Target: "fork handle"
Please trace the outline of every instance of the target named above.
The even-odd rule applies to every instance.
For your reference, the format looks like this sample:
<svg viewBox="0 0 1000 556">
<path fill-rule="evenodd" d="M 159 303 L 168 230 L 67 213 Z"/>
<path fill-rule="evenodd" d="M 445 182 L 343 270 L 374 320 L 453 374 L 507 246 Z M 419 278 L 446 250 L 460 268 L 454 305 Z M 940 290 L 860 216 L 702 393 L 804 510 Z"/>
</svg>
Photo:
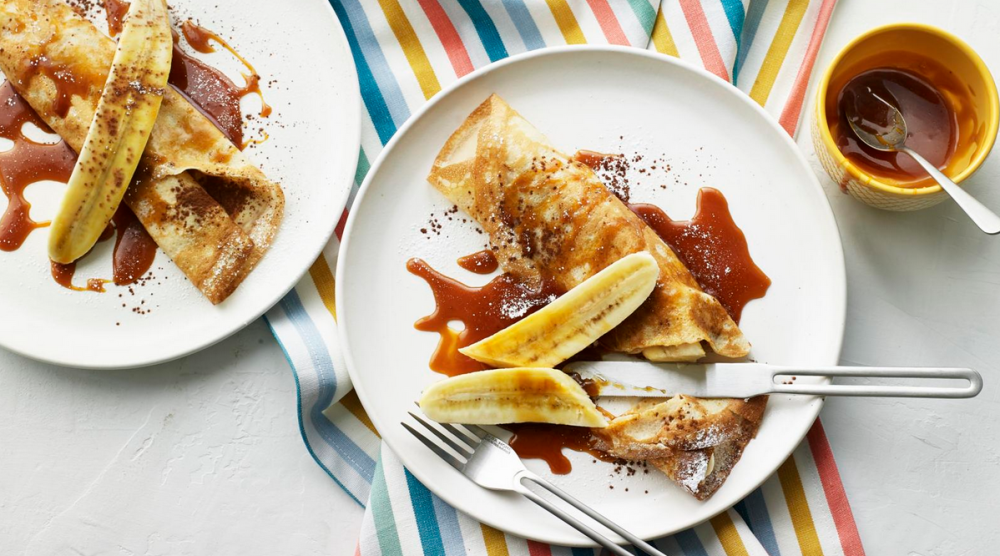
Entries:
<svg viewBox="0 0 1000 556">
<path fill-rule="evenodd" d="M 633 556 L 631 553 L 596 531 L 588 527 L 564 511 L 526 487 L 525 483 L 532 483 L 555 495 L 600 524 L 621 536 L 634 546 L 651 556 L 666 556 L 665 554 L 621 527 L 561 489 L 529 471 L 525 470 L 515 477 L 515 489 L 527 498 L 604 547 L 621 556 Z"/>
</svg>

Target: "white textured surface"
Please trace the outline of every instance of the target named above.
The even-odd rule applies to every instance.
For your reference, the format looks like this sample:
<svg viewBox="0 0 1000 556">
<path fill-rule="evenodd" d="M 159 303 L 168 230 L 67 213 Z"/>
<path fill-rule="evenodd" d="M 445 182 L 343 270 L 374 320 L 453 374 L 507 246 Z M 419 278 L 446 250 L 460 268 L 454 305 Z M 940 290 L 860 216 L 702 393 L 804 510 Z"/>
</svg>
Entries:
<svg viewBox="0 0 1000 556">
<path fill-rule="evenodd" d="M 257 322 L 237 335 L 200 354 L 162 366 L 132 371 L 78 371 L 45 366 L 0 351 L 0 553 L 7 555 L 107 554 L 112 555 L 341 555 L 354 548 L 362 510 L 311 460 L 298 434 L 294 382 L 286 362 L 263 322 Z"/>
<path fill-rule="evenodd" d="M 261 323 L 203 353 L 159 368 L 105 373 L 54 369 L 0 351 L 0 554 L 27 554 L 148 554 L 339 555 L 352 553 L 362 512 L 312 461 L 299 440 L 294 407 L 294 385 L 280 352 Z M 847 255 L 849 290 L 848 327 L 843 357 L 844 363 L 969 365 L 983 372 L 987 387 L 978 399 L 967 401 L 897 401 L 830 399 L 822 415 L 868 553 L 874 556 L 988 556 L 1000 545 L 1000 358 L 1000 239 L 983 236 L 949 203 L 918 213 L 894 214 L 873 210 L 839 193 L 829 180 L 823 180 L 839 221 Z M 929 22 L 961 35 L 1000 75 L 1000 1 L 840 0 L 816 68 L 822 69 L 848 39 L 877 24 L 908 20 Z M 991 207 L 1000 209 L 1000 150 L 969 183 L 969 189 Z M 817 172 L 822 173 L 806 134 L 799 141 Z"/>
</svg>

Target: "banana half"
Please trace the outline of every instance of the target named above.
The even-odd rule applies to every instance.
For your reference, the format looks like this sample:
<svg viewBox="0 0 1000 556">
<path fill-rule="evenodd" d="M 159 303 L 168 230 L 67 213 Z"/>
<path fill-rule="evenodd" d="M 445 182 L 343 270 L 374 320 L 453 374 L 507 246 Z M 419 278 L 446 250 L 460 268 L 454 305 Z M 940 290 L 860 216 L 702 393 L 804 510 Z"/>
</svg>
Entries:
<svg viewBox="0 0 1000 556">
<path fill-rule="evenodd" d="M 138 165 L 157 116 L 169 75 L 172 58 L 172 40 L 165 0 L 133 0 L 120 37 L 113 62 L 93 119 L 59 211 L 52 224 L 49 242 L 49 257 L 57 263 L 70 263 L 85 255 L 94 245 L 117 209 Z"/>
<path fill-rule="evenodd" d="M 423 393 L 418 403 L 423 413 L 432 420 L 444 423 L 479 424 L 499 424 L 533 422 L 600 428 L 606 427 L 608 423 L 581 386 L 563 371 L 545 368 L 510 368 L 475 372 L 450 378 L 431 385 Z"/>
<path fill-rule="evenodd" d="M 659 268 L 655 258 L 647 252 L 639 252 L 625 256 L 578 285 L 542 309 L 487 338 L 459 350 L 462 354 L 495 367 L 553 367 L 581 351 L 627 318 L 647 299 L 657 283 Z"/>
</svg>

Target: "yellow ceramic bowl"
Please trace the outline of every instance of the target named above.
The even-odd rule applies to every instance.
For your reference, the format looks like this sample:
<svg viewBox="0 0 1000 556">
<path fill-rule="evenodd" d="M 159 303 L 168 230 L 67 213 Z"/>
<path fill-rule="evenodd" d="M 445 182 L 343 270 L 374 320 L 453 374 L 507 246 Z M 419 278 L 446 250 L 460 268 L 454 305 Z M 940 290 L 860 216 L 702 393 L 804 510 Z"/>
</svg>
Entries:
<svg viewBox="0 0 1000 556">
<path fill-rule="evenodd" d="M 865 70 L 881 66 L 893 66 L 920 72 L 920 67 L 908 67 L 907 57 L 896 53 L 909 53 L 938 63 L 949 72 L 948 78 L 961 85 L 954 90 L 938 89 L 956 112 L 961 111 L 959 133 L 956 151 L 943 171 L 957 183 L 976 172 L 995 144 L 1000 114 L 996 84 L 984 62 L 967 44 L 949 33 L 924 24 L 900 23 L 876 28 L 856 38 L 841 51 L 823 75 L 818 88 L 815 114 L 811 131 L 817 154 L 825 170 L 842 189 L 861 201 L 881 209 L 903 211 L 927 208 L 948 199 L 948 194 L 928 179 L 904 187 L 888 178 L 879 178 L 865 172 L 846 158 L 837 147 L 831 127 L 840 123 L 828 121 L 828 114 L 836 114 L 837 95 L 848 80 Z"/>
</svg>

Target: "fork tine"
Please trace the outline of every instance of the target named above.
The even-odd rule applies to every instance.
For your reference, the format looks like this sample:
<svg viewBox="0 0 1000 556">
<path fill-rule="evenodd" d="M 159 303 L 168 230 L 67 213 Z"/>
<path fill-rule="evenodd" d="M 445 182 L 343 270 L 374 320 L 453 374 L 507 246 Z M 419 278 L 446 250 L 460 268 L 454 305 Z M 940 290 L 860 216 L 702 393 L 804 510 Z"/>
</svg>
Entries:
<svg viewBox="0 0 1000 556">
<path fill-rule="evenodd" d="M 473 448 L 478 447 L 480 441 L 484 439 L 488 434 L 486 431 L 475 425 L 467 424 L 462 424 L 460 429 L 451 424 L 445 423 L 437 423 L 453 434 L 461 438 L 466 438 L 474 443 Z M 478 438 L 478 440 L 473 439 L 471 436 L 462 431 L 465 431 Z M 414 401 L 415 405 L 420 408 L 419 403 Z M 414 415 L 411 411 L 410 415 Z"/>
<path fill-rule="evenodd" d="M 459 438 L 468 442 L 472 442 L 473 448 L 478 447 L 483 437 L 463 430 L 463 429 L 475 425 L 461 425 L 461 428 L 448 423 L 437 423 L 441 426 Z"/>
<path fill-rule="evenodd" d="M 483 429 L 475 425 L 467 424 L 463 424 L 463 427 L 473 434 L 477 436 L 481 440 L 485 438 L 489 433 Z"/>
<path fill-rule="evenodd" d="M 468 444 L 453 440 L 441 432 L 422 417 L 412 412 L 407 412 L 416 420 L 443 442 L 461 455 L 467 458 L 471 456 L 474 450 Z"/>
<path fill-rule="evenodd" d="M 431 440 L 404 422 L 400 424 L 421 442 L 449 464 L 461 472 L 465 464 L 443 449 Z"/>
</svg>

